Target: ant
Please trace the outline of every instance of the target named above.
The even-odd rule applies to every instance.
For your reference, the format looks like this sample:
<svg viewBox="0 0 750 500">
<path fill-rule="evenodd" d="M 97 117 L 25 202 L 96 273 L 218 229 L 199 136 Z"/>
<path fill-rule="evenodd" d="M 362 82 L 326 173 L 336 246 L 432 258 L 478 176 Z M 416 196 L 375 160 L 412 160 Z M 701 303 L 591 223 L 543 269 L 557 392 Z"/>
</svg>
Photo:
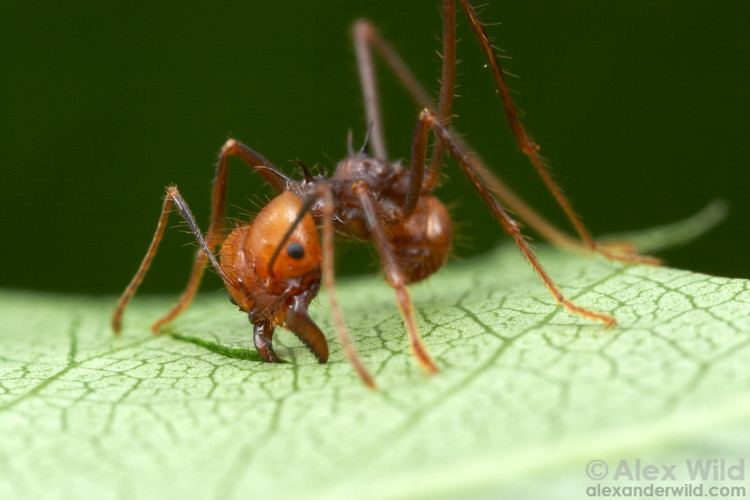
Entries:
<svg viewBox="0 0 750 500">
<path fill-rule="evenodd" d="M 376 246 L 387 283 L 394 289 L 414 357 L 428 375 L 439 371 L 421 339 L 407 285 L 427 279 L 444 265 L 452 249 L 452 225 L 446 206 L 432 193 L 438 185 L 443 157 L 449 155 L 466 175 L 501 226 L 512 239 L 557 302 L 573 314 L 611 326 L 616 325 L 615 317 L 582 307 L 564 296 L 544 269 L 503 202 L 535 231 L 558 246 L 597 253 L 610 259 L 633 263 L 659 263 L 655 258 L 637 255 L 628 244 L 598 245 L 550 175 L 536 143 L 528 136 L 512 100 L 497 54 L 470 0 L 442 0 L 442 77 L 437 106 L 396 51 L 369 21 L 362 19 L 353 24 L 354 45 L 369 131 L 363 148 L 355 152 L 349 135 L 348 156 L 339 162 L 332 177 L 313 175 L 305 163 L 297 162 L 303 173 L 301 181 L 289 178 L 258 152 L 232 138 L 222 146 L 213 183 L 211 222 L 205 238 L 177 186 L 168 186 L 155 234 L 135 276 L 122 295 L 112 317 L 113 331 L 120 332 L 123 312 L 142 281 L 163 237 L 170 212 L 175 207 L 185 220 L 199 245 L 187 286 L 176 305 L 151 327 L 155 333 L 186 309 L 195 296 L 208 261 L 223 281 L 233 302 L 248 315 L 253 327 L 253 341 L 258 353 L 267 362 L 280 362 L 271 344 L 275 327 L 282 326 L 293 332 L 323 364 L 329 359 L 326 337 L 310 317 L 307 310 L 323 282 L 327 289 L 335 329 L 342 347 L 364 384 L 376 389 L 375 380 L 362 363 L 348 335 L 335 294 L 333 235 L 370 242 Z M 516 196 L 488 167 L 450 125 L 456 75 L 456 1 L 466 16 L 489 66 L 507 120 L 519 148 L 525 154 L 578 233 L 578 240 L 553 226 Z M 409 168 L 388 159 L 372 54 L 379 55 L 421 108 L 412 140 Z M 237 226 L 225 237 L 225 213 L 228 159 L 235 156 L 240 158 L 278 193 L 249 223 Z M 436 137 L 429 164 L 426 157 L 429 132 Z M 213 254 L 220 244 L 220 256 Z M 322 242 L 316 230 L 322 229 Z"/>
</svg>

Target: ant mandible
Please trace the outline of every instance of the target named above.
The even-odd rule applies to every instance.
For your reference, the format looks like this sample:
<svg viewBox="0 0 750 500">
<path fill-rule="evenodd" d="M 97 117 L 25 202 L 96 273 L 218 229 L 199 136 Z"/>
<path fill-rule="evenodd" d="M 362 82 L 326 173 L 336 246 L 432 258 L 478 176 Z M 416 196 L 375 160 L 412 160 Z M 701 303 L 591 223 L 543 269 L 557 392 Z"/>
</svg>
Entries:
<svg viewBox="0 0 750 500">
<path fill-rule="evenodd" d="M 161 242 L 170 211 L 175 206 L 200 244 L 188 283 L 177 304 L 151 327 L 155 333 L 186 309 L 195 296 L 208 261 L 222 279 L 234 303 L 250 317 L 256 351 L 267 362 L 279 362 L 272 346 L 273 330 L 280 325 L 292 331 L 323 364 L 329 356 L 326 338 L 308 314 L 308 306 L 317 294 L 322 279 L 327 289 L 334 325 L 344 352 L 367 387 L 376 388 L 375 381 L 359 358 L 348 335 L 336 298 L 333 267 L 333 234 L 374 243 L 388 284 L 395 289 L 397 303 L 406 328 L 413 355 L 427 374 L 438 372 L 421 339 L 407 285 L 427 278 L 443 266 L 452 248 L 451 220 L 443 203 L 432 194 L 439 181 L 443 155 L 449 155 L 466 175 L 501 226 L 513 240 L 558 303 L 573 314 L 611 326 L 617 324 L 613 316 L 585 308 L 565 298 L 543 268 L 503 203 L 513 209 L 532 229 L 559 246 L 598 253 L 608 258 L 625 262 L 658 263 L 655 258 L 637 255 L 627 244 L 604 246 L 596 243 L 549 174 L 537 144 L 530 138 L 519 118 L 493 45 L 470 0 L 459 0 L 488 63 L 507 120 L 520 150 L 527 156 L 579 235 L 579 241 L 553 226 L 522 201 L 487 166 L 450 125 L 456 73 L 456 0 L 442 0 L 443 34 L 441 87 L 437 107 L 396 51 L 368 20 L 358 20 L 353 27 L 354 44 L 370 134 L 369 149 L 354 150 L 349 139 L 348 156 L 338 164 L 332 178 L 313 174 L 302 162 L 303 180 L 290 179 L 255 150 L 231 138 L 221 148 L 212 193 L 212 216 L 205 239 L 177 186 L 168 187 L 155 234 L 140 267 L 122 295 L 111 319 L 114 332 L 120 332 L 123 312 L 142 281 Z M 388 159 L 372 54 L 378 53 L 422 110 L 419 114 L 412 141 L 409 169 Z M 236 155 L 262 177 L 279 194 L 266 205 L 249 224 L 238 226 L 224 237 L 228 159 Z M 426 163 L 428 132 L 436 136 L 430 162 Z M 322 245 L 317 233 L 317 227 L 322 226 Z M 212 253 L 221 244 L 219 259 Z"/>
</svg>

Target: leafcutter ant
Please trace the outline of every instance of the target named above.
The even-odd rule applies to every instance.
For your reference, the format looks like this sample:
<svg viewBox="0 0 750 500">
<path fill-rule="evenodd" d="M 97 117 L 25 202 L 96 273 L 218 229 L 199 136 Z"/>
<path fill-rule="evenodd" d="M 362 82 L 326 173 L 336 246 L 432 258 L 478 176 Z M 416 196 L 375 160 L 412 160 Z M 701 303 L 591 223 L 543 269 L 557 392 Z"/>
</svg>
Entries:
<svg viewBox="0 0 750 500">
<path fill-rule="evenodd" d="M 637 255 L 628 245 L 604 246 L 595 242 L 549 173 L 536 145 L 522 125 L 504 78 L 503 70 L 485 28 L 469 0 L 458 0 L 485 57 L 508 122 L 517 143 L 569 219 L 580 238 L 573 238 L 546 221 L 507 187 L 450 125 L 456 73 L 456 0 L 443 0 L 442 75 L 437 105 L 390 44 L 367 19 L 353 23 L 354 44 L 370 136 L 369 147 L 355 150 L 349 141 L 348 156 L 339 162 L 332 177 L 315 175 L 301 162 L 302 180 L 289 178 L 258 152 L 231 138 L 221 148 L 213 186 L 211 223 L 205 238 L 177 187 L 168 186 L 157 228 L 142 264 L 118 302 L 112 318 L 113 330 L 120 332 L 123 312 L 143 279 L 163 237 L 170 211 L 176 207 L 200 245 L 188 284 L 177 304 L 151 327 L 156 333 L 191 304 L 209 262 L 223 281 L 233 302 L 250 317 L 255 347 L 262 358 L 270 363 L 280 361 L 272 346 L 273 331 L 280 326 L 291 330 L 323 364 L 329 358 L 326 338 L 307 313 L 322 281 L 327 290 L 335 329 L 345 353 L 366 385 L 375 389 L 375 381 L 358 356 L 349 337 L 336 299 L 333 267 L 334 235 L 373 243 L 378 252 L 387 283 L 395 290 L 396 301 L 405 325 L 413 355 L 428 375 L 438 371 L 420 336 L 407 285 L 426 279 L 443 266 L 452 248 L 452 225 L 447 209 L 433 193 L 438 184 L 444 156 L 450 158 L 468 178 L 501 227 L 511 237 L 557 302 L 571 313 L 612 327 L 617 321 L 612 316 L 585 308 L 567 299 L 545 271 L 504 205 L 510 207 L 533 229 L 558 246 L 598 253 L 608 258 L 628 262 L 656 263 L 654 258 Z M 417 117 L 408 168 L 390 159 L 385 142 L 372 55 L 379 55 L 422 110 Z M 225 233 L 225 201 L 229 157 L 239 157 L 278 193 L 250 222 Z M 435 139 L 430 159 L 426 159 L 430 132 Z M 322 241 L 318 238 L 318 227 L 322 228 Z M 220 246 L 219 258 L 213 253 Z"/>
</svg>

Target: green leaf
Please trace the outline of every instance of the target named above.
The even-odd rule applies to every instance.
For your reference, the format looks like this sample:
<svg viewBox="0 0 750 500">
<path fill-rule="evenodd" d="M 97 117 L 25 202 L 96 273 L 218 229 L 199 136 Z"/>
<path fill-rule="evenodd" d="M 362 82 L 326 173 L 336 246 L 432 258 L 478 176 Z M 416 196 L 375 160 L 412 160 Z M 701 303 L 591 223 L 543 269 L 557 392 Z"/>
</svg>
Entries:
<svg viewBox="0 0 750 500">
<path fill-rule="evenodd" d="M 545 498 L 582 498 L 587 481 L 582 468 L 589 459 L 612 459 L 642 452 L 665 457 L 698 449 L 731 454 L 747 439 L 742 427 L 750 418 L 750 286 L 748 281 L 714 277 L 663 267 L 629 266 L 540 247 L 540 258 L 564 291 L 580 304 L 616 315 L 621 326 L 608 330 L 565 313 L 552 299 L 513 247 L 506 246 L 482 258 L 456 264 L 412 290 L 426 344 L 443 370 L 428 380 L 412 360 L 391 291 L 381 279 L 368 276 L 341 282 L 339 294 L 353 337 L 367 365 L 373 369 L 383 390 L 378 394 L 363 388 L 332 338 L 330 363 L 321 365 L 288 333 L 280 332 L 278 352 L 292 362 L 278 365 L 263 364 L 250 349 L 250 325 L 222 294 L 202 296 L 172 327 L 172 335 L 152 336 L 146 327 L 174 298 L 137 298 L 126 315 L 124 335 L 114 339 L 107 325 L 114 298 L 90 298 L 3 291 L 0 296 L 0 498 L 256 498 L 279 497 L 360 498 L 538 494 Z M 651 248 L 688 239 L 715 219 L 721 208 L 713 207 L 696 220 L 650 233 Z M 311 310 L 325 332 L 332 332 L 324 297 Z"/>
</svg>

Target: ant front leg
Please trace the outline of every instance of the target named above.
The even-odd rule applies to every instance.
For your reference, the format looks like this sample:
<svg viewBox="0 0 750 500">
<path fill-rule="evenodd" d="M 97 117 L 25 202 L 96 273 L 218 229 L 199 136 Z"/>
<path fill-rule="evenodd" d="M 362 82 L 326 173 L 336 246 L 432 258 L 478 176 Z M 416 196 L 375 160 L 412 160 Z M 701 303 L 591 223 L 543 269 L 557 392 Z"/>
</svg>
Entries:
<svg viewBox="0 0 750 500">
<path fill-rule="evenodd" d="M 210 261 L 216 271 L 227 287 L 235 286 L 231 279 L 226 274 L 209 247 L 200 230 L 191 211 L 176 186 L 169 186 L 165 197 L 155 233 L 144 257 L 135 275 L 121 296 L 115 309 L 111 321 L 112 328 L 116 334 L 121 331 L 122 317 L 125 309 L 142 282 L 149 268 L 163 238 L 170 212 L 173 206 L 177 208 L 199 244 L 201 254 Z"/>
<path fill-rule="evenodd" d="M 382 218 L 378 212 L 375 201 L 368 186 L 362 182 L 358 182 L 353 188 L 363 211 L 369 231 L 380 256 L 382 266 L 388 283 L 395 290 L 398 305 L 408 333 L 412 352 L 420 365 L 426 373 L 431 374 L 438 372 L 438 368 L 427 352 L 419 332 L 414 313 L 414 308 L 406 284 L 407 280 L 399 267 L 390 242 L 386 234 Z"/>
<path fill-rule="evenodd" d="M 228 139 L 221 149 L 212 190 L 212 203 L 211 220 L 206 239 L 208 248 L 213 252 L 222 241 L 225 222 L 225 213 L 228 170 L 228 161 L 230 157 L 237 156 L 256 172 L 260 174 L 269 185 L 279 192 L 284 190 L 290 179 L 278 170 L 273 164 L 251 148 L 234 139 Z M 188 282 L 177 303 L 163 316 L 152 325 L 152 330 L 157 333 L 162 326 L 172 321 L 189 306 L 198 290 L 207 264 L 206 254 L 200 249 L 196 255 Z"/>
<path fill-rule="evenodd" d="M 531 265 L 555 299 L 570 312 L 585 318 L 602 322 L 609 327 L 616 324 L 615 318 L 607 314 L 593 311 L 580 306 L 571 301 L 564 296 L 544 269 L 522 234 L 518 224 L 495 198 L 485 185 L 474 167 L 472 157 L 462 149 L 459 143 L 449 130 L 441 125 L 433 113 L 426 108 L 420 113 L 419 121 L 430 126 L 434 131 L 439 140 L 443 142 L 451 155 L 456 161 L 474 186 L 480 196 L 488 206 L 499 223 L 506 233 L 512 237 L 521 252 Z"/>
</svg>

